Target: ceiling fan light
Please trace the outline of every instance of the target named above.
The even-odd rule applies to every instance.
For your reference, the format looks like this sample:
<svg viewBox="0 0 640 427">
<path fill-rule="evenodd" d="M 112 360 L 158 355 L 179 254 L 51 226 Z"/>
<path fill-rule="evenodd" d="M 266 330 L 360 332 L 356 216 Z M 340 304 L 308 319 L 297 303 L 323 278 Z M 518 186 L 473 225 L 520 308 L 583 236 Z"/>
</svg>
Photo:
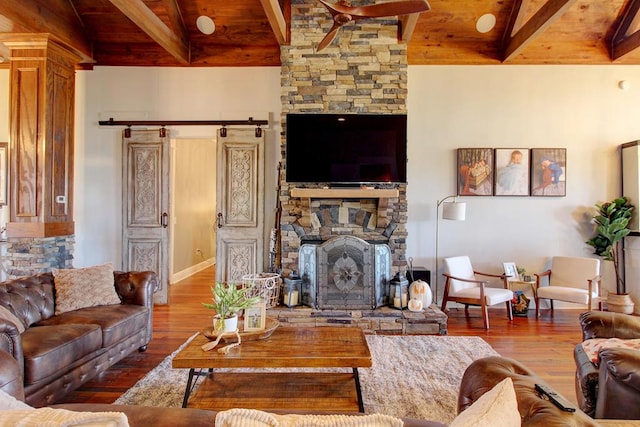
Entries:
<svg viewBox="0 0 640 427">
<path fill-rule="evenodd" d="M 212 18 L 204 15 L 200 15 L 196 21 L 196 25 L 199 31 L 206 35 L 214 34 L 215 29 L 215 24 Z"/>
<path fill-rule="evenodd" d="M 483 15 L 477 20 L 476 24 L 476 28 L 478 32 L 482 33 L 486 33 L 490 31 L 495 27 L 496 21 L 496 15 L 489 13 Z"/>
</svg>

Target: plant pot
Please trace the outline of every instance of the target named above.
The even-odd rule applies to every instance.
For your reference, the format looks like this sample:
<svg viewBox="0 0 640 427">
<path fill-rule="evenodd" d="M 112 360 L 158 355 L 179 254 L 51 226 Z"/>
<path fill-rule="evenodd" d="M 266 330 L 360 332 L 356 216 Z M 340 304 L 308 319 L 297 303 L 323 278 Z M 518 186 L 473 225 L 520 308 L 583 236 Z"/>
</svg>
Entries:
<svg viewBox="0 0 640 427">
<path fill-rule="evenodd" d="M 220 333 L 224 333 L 235 332 L 238 328 L 238 316 L 234 315 L 231 317 L 223 318 L 217 315 L 213 319 L 213 323 L 214 331 L 219 334 Z"/>
<path fill-rule="evenodd" d="M 634 303 L 629 294 L 619 294 L 609 293 L 607 297 L 607 307 L 608 311 L 626 314 L 633 314 L 634 308 Z"/>
</svg>

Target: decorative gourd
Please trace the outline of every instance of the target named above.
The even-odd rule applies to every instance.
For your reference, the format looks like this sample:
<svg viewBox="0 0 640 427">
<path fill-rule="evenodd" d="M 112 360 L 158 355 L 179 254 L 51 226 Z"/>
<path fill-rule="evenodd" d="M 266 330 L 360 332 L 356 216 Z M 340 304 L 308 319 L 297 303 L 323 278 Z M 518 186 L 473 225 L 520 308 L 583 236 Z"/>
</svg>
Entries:
<svg viewBox="0 0 640 427">
<path fill-rule="evenodd" d="M 417 299 L 422 301 L 423 308 L 429 307 L 432 303 L 432 292 L 429 284 L 422 280 L 419 279 L 412 282 L 409 287 L 410 300 Z"/>
<path fill-rule="evenodd" d="M 413 312 L 418 312 L 422 311 L 423 307 L 423 303 L 421 299 L 410 299 L 408 303 L 408 309 Z"/>
</svg>

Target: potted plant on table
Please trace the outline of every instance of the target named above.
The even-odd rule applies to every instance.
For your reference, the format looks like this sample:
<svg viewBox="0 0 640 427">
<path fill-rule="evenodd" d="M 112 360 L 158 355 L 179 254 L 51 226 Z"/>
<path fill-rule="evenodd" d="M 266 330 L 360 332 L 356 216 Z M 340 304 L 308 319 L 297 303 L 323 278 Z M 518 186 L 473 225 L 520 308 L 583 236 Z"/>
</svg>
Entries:
<svg viewBox="0 0 640 427">
<path fill-rule="evenodd" d="M 621 245 L 623 240 L 631 231 L 628 226 L 634 207 L 626 196 L 623 196 L 602 204 L 596 204 L 598 211 L 592 220 L 596 225 L 596 235 L 585 242 L 594 248 L 594 254 L 598 255 L 605 260 L 612 261 L 614 269 L 616 284 L 616 293 L 607 295 L 607 310 L 630 314 L 633 313 L 634 303 L 626 292 L 625 280 L 621 268 Z"/>
<path fill-rule="evenodd" d="M 260 301 L 260 296 L 250 296 L 251 287 L 241 287 L 235 284 L 217 283 L 211 286 L 211 291 L 213 296 L 212 303 L 202 303 L 205 307 L 216 311 L 213 321 L 213 325 L 215 333 L 223 333 L 236 331 L 238 327 L 238 313 L 242 310 L 253 306 Z"/>
</svg>

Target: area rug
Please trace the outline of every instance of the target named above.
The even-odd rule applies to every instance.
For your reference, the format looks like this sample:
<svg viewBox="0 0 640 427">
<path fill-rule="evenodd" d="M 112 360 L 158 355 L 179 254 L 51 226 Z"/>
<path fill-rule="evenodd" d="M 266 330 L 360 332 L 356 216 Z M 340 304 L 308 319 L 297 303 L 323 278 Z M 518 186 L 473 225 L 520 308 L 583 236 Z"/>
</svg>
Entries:
<svg viewBox="0 0 640 427">
<path fill-rule="evenodd" d="M 368 335 L 367 339 L 372 356 L 373 366 L 368 369 L 359 369 L 365 413 L 382 413 L 394 416 L 433 420 L 448 423 L 454 418 L 457 410 L 457 395 L 461 379 L 466 368 L 473 360 L 488 356 L 499 355 L 485 341 L 478 337 L 428 336 L 402 336 Z M 113 403 L 147 406 L 180 407 L 187 381 L 188 369 L 171 369 L 171 359 L 187 343 L 185 343 Z M 242 369 L 226 369 L 225 372 L 242 371 Z"/>
</svg>

